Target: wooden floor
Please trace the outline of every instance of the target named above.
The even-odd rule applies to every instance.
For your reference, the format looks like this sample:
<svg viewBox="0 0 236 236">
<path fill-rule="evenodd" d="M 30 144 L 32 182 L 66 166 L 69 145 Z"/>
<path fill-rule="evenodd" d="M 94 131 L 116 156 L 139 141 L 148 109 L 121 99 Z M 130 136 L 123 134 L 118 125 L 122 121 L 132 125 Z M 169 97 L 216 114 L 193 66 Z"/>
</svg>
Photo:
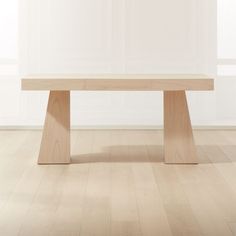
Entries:
<svg viewBox="0 0 236 236">
<path fill-rule="evenodd" d="M 163 139 L 161 131 L 72 131 L 72 165 L 40 166 L 36 165 L 41 136 L 41 131 L 0 131 L 0 235 L 41 236 L 53 235 L 58 236 L 110 236 L 139 236 L 198 235 L 221 236 L 236 235 L 236 131 L 194 131 L 200 161 L 200 165 L 163 165 Z"/>
</svg>

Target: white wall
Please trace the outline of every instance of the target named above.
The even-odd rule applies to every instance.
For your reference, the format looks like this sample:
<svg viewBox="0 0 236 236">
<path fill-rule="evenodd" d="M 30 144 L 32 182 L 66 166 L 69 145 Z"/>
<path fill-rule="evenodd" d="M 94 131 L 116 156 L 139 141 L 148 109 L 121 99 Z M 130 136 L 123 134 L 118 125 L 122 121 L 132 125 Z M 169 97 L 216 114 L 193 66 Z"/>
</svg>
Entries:
<svg viewBox="0 0 236 236">
<path fill-rule="evenodd" d="M 170 73 L 205 73 L 214 74 L 216 66 L 216 0 L 82 0 L 20 0 L 20 50 L 19 65 L 21 74 L 34 73 Z M 162 125 L 162 92 L 72 92 L 72 125 Z M 6 72 L 4 76 L 0 75 L 0 104 L 2 108 L 0 112 L 0 125 L 42 125 L 44 117 L 48 92 L 21 92 L 19 76 L 8 77 Z M 219 98 L 225 91 L 218 91 L 214 92 L 195 92 L 189 93 L 189 101 L 192 120 L 194 125 L 216 125 L 229 124 L 228 119 L 221 116 L 222 107 L 218 107 Z M 236 124 L 236 118 L 229 125 Z M 216 87 L 221 86 L 217 81 Z"/>
</svg>

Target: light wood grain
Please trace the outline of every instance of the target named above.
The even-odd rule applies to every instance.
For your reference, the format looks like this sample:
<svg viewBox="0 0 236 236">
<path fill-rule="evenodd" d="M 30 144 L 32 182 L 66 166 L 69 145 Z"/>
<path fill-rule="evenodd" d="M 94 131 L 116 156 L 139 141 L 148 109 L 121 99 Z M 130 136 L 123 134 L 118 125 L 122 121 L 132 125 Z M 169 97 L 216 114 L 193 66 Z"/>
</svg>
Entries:
<svg viewBox="0 0 236 236">
<path fill-rule="evenodd" d="M 196 148 L 194 142 L 191 124 L 186 97 L 185 91 L 164 91 L 164 129 L 165 163 L 179 163 L 186 164 L 190 163 L 192 164 L 197 163 Z"/>
<path fill-rule="evenodd" d="M 123 74 L 119 75 L 107 74 L 101 75 L 36 75 L 25 77 L 22 81 L 22 90 L 50 90 L 51 92 L 45 124 L 42 142 L 39 159 L 39 164 L 62 163 L 69 163 L 69 152 L 70 146 L 69 139 L 70 133 L 69 126 L 70 112 L 68 109 L 69 105 L 64 103 L 69 102 L 67 97 L 64 102 L 59 96 L 67 96 L 65 91 L 78 90 L 100 90 L 123 91 L 156 91 L 161 90 L 165 91 L 165 151 L 166 163 L 197 163 L 192 133 L 185 93 L 183 98 L 181 94 L 188 90 L 212 90 L 214 87 L 214 81 L 204 75 L 180 75 L 176 74 L 164 75 L 127 75 Z M 172 93 L 169 91 L 177 91 Z"/>
<path fill-rule="evenodd" d="M 134 178 L 134 183 L 136 195 L 135 195 L 139 212 L 140 222 L 141 223 L 142 235 L 151 235 L 149 236 L 163 235 L 167 236 L 172 235 L 169 225 L 168 215 L 166 213 L 165 206 L 163 203 L 163 199 L 161 195 L 160 188 L 155 182 L 155 176 L 153 173 L 153 168 L 154 162 L 158 160 L 158 153 L 155 153 L 155 161 L 154 161 L 150 160 L 150 154 L 148 148 L 153 143 L 158 144 L 161 140 L 160 136 L 155 136 L 156 139 L 152 139 L 152 143 L 149 134 L 154 132 L 139 132 L 139 130 L 131 132 L 130 131 L 124 132 L 123 138 L 128 146 L 128 152 L 130 160 L 132 171 Z M 154 223 L 158 221 L 158 224 Z"/>
<path fill-rule="evenodd" d="M 161 158 L 163 150 L 163 138 L 162 131 L 118 130 L 108 130 L 92 131 L 81 130 L 72 132 L 72 164 L 47 166 L 35 164 L 40 143 L 41 131 L 0 131 L 0 193 L 0 235 L 17 235 L 21 236 L 42 235 L 105 235 L 113 236 L 120 235 L 139 236 L 171 235 L 176 236 L 181 235 L 196 236 L 201 235 L 231 236 L 235 235 L 236 209 L 236 166 L 235 162 L 236 150 L 236 131 L 194 131 L 200 161 L 199 165 L 164 165 Z"/>
<path fill-rule="evenodd" d="M 133 75 L 129 74 L 127 75 L 123 74 L 119 75 L 107 74 L 101 75 L 41 75 L 27 76 L 22 79 L 22 90 L 64 90 L 95 90 L 122 91 L 151 91 L 174 90 L 214 90 L 214 80 L 204 75 L 180 75 L 176 74 L 164 75 Z"/>
<path fill-rule="evenodd" d="M 41 145 L 38 161 L 39 164 L 63 164 L 70 163 L 70 91 L 51 91 L 49 97 L 47 111 Z"/>
</svg>

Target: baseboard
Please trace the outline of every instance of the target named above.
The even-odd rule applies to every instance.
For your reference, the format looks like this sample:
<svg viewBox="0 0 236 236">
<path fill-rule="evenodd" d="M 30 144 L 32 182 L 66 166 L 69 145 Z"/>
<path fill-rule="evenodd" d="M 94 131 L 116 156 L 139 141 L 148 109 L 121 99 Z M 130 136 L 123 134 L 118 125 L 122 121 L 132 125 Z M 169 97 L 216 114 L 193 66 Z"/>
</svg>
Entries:
<svg viewBox="0 0 236 236">
<path fill-rule="evenodd" d="M 72 125 L 71 130 L 163 130 L 163 126 L 157 126 L 137 125 L 133 125 L 135 126 L 129 125 L 103 125 L 100 125 L 96 126 L 73 126 Z M 236 126 L 210 126 L 206 125 L 208 126 L 193 126 L 193 129 L 196 130 L 236 130 Z M 43 128 L 43 126 L 0 126 L 0 130 L 42 130 Z"/>
</svg>

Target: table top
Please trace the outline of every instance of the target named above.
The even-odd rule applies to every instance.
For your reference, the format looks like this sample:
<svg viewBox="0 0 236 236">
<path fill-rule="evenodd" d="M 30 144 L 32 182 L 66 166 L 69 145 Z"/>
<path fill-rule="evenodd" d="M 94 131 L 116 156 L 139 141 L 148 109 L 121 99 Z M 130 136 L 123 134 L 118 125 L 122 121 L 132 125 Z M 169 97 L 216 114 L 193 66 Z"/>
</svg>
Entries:
<svg viewBox="0 0 236 236">
<path fill-rule="evenodd" d="M 206 75 L 196 74 L 36 74 L 34 75 L 29 75 L 22 78 L 22 90 L 66 90 L 91 90 L 124 91 L 149 91 L 182 90 L 214 90 L 214 80 Z"/>
</svg>

